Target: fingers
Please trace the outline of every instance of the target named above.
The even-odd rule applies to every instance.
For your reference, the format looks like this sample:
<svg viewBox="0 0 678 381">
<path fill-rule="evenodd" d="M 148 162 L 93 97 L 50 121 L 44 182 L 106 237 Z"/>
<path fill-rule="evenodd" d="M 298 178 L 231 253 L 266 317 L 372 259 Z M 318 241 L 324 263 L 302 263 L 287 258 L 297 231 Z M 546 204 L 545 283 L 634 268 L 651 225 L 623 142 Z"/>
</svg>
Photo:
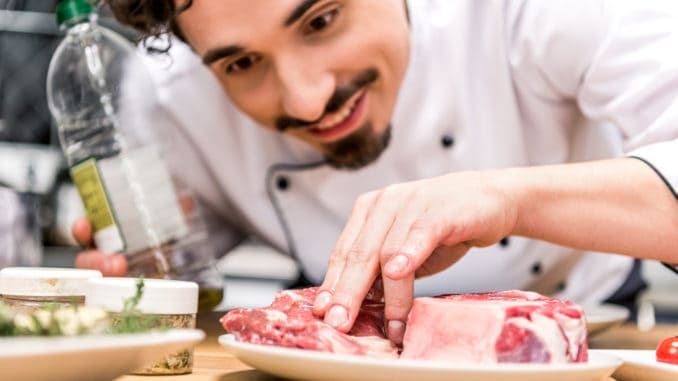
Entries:
<svg viewBox="0 0 678 381">
<path fill-rule="evenodd" d="M 430 253 L 427 249 L 435 246 L 438 242 L 420 247 L 422 242 L 415 241 L 419 246 L 413 247 L 410 243 L 408 247 L 409 239 L 431 241 L 434 237 L 409 236 L 417 218 L 417 208 L 412 206 L 401 213 L 393 224 L 384 242 L 381 255 L 382 271 L 382 277 L 384 288 L 384 308 L 385 330 L 387 337 L 397 345 L 402 344 L 408 315 L 412 305 L 414 296 L 414 269 L 418 268 L 418 262 L 423 262 Z"/>
<path fill-rule="evenodd" d="M 83 246 L 88 247 L 92 246 L 92 227 L 88 219 L 84 217 L 82 217 L 75 220 L 72 225 L 72 232 L 73 236 L 79 244 Z"/>
<path fill-rule="evenodd" d="M 384 309 L 385 329 L 387 337 L 397 345 L 402 344 L 408 315 L 413 303 L 414 293 L 414 273 L 404 278 L 396 281 L 384 277 Z"/>
<path fill-rule="evenodd" d="M 75 261 L 75 268 L 92 269 L 100 271 L 103 276 L 114 276 L 121 277 L 126 275 L 127 271 L 127 262 L 125 257 L 120 254 L 109 254 L 96 250 L 88 250 L 78 254 Z M 92 236 L 92 228 L 91 224 L 87 218 L 83 217 L 75 220 L 72 225 L 72 233 L 75 239 L 82 245 L 86 247 L 91 247 L 93 243 Z"/>
<path fill-rule="evenodd" d="M 325 317 L 325 322 L 342 331 L 347 332 L 353 324 L 365 297 L 372 286 L 379 270 L 379 254 L 383 240 L 391 225 L 395 211 L 385 211 L 374 216 L 370 216 L 365 227 L 353 246 L 346 254 L 344 268 L 332 299 L 332 305 Z"/>
<path fill-rule="evenodd" d="M 334 292 L 343 272 L 346 259 L 345 255 L 352 246 L 359 234 L 367 217 L 369 211 L 378 194 L 374 193 L 368 193 L 357 199 L 354 205 L 348 220 L 337 242 L 329 259 L 327 271 L 323 282 L 319 289 L 313 308 L 313 312 L 318 316 L 324 316 L 330 305 Z"/>
<path fill-rule="evenodd" d="M 80 253 L 76 258 L 75 263 L 75 268 L 92 269 L 100 271 L 103 276 L 110 276 L 121 277 L 126 275 L 127 271 L 127 262 L 125 257 L 120 254 L 108 254 L 94 250 L 91 250 Z"/>
<path fill-rule="evenodd" d="M 372 286 L 379 270 L 379 256 L 383 241 L 387 234 L 395 217 L 397 201 L 393 203 L 386 190 L 377 194 L 371 206 L 367 208 L 367 217 L 360 232 L 352 246 L 348 250 L 337 254 L 343 261 L 344 265 L 331 300 L 329 309 L 325 315 L 325 322 L 331 325 L 340 331 L 347 332 L 351 327 L 360 310 L 361 305 L 365 297 Z M 384 197 L 389 202 L 382 202 Z"/>
<path fill-rule="evenodd" d="M 435 250 L 441 246 L 455 246 L 465 239 L 465 229 L 456 229 L 449 212 L 444 210 L 437 204 L 432 204 L 427 192 L 422 195 L 417 189 L 418 183 L 407 186 L 394 186 L 362 196 L 356 204 L 330 258 L 327 274 L 314 304 L 314 313 L 324 317 L 324 321 L 340 331 L 348 332 L 353 324 L 363 301 L 380 271 L 382 275 L 385 308 L 386 332 L 389 338 L 396 343 L 402 342 L 407 316 L 412 305 L 416 271 L 424 265 Z M 434 258 L 435 269 L 454 262 L 464 253 L 467 246 L 462 244 L 458 254 L 455 250 L 453 258 Z"/>
<path fill-rule="evenodd" d="M 414 282 L 415 278 L 432 275 L 448 268 L 466 254 L 470 247 L 463 242 L 453 246 L 446 246 L 438 247 L 428 256 L 425 251 L 423 255 L 413 255 L 412 258 L 418 257 L 425 258 L 424 262 L 418 266 L 411 266 L 415 269 L 414 273 L 410 273 L 396 280 L 383 275 L 384 293 L 384 308 L 385 330 L 387 337 L 397 345 L 401 345 L 403 340 L 408 315 L 413 303 L 414 295 Z M 403 254 L 399 254 L 394 258 L 395 262 L 406 257 L 409 263 L 409 256 Z"/>
</svg>

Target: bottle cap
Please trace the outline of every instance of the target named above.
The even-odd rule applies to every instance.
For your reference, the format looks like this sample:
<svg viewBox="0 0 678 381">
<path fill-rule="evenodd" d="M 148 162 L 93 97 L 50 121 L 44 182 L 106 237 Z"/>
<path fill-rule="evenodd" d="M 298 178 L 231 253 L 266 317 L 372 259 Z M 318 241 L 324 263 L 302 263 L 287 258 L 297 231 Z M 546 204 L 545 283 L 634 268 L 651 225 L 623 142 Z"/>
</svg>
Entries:
<svg viewBox="0 0 678 381">
<path fill-rule="evenodd" d="M 94 270 L 73 269 L 67 268 L 23 267 L 8 267 L 0 270 L 0 294 L 15 296 L 84 296 L 88 280 L 92 278 L 101 278 L 102 274 L 98 271 Z"/>
<path fill-rule="evenodd" d="M 57 5 L 56 9 L 57 21 L 58 25 L 69 24 L 74 24 L 84 20 L 88 19 L 90 14 L 94 13 L 94 6 L 86 0 L 63 0 Z"/>
<path fill-rule="evenodd" d="M 197 314 L 198 298 L 198 284 L 193 282 L 159 279 L 144 279 L 144 286 L 142 296 L 137 306 L 140 311 L 147 314 Z M 85 298 L 86 306 L 98 307 L 111 312 L 121 312 L 124 307 L 124 301 L 134 296 L 137 288 L 137 278 L 107 278 L 92 279 L 88 282 Z"/>
</svg>

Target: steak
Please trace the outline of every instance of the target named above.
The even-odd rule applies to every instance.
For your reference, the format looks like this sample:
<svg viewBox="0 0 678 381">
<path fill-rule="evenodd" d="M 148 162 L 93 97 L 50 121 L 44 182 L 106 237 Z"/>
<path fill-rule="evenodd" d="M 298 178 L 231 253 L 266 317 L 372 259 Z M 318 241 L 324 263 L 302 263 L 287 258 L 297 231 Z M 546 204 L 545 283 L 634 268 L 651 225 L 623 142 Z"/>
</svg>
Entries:
<svg viewBox="0 0 678 381">
<path fill-rule="evenodd" d="M 492 293 L 447 295 L 435 297 L 416 298 L 409 314 L 401 359 L 421 359 L 473 363 L 555 363 L 586 362 L 588 355 L 587 334 L 583 310 L 573 303 L 543 296 L 533 292 L 506 291 Z"/>
<path fill-rule="evenodd" d="M 398 348 L 385 338 L 383 327 L 383 304 L 364 302 L 352 330 L 347 334 L 342 333 L 324 322 L 312 313 L 312 307 L 318 288 L 308 288 L 300 290 L 288 290 L 279 292 L 270 307 L 258 309 L 235 309 L 224 315 L 220 321 L 224 328 L 239 341 L 252 343 L 346 354 L 393 358 L 398 358 Z"/>
<path fill-rule="evenodd" d="M 582 309 L 574 303 L 546 297 L 532 292 L 510 291 L 474 294 L 458 294 L 416 298 L 409 315 L 401 353 L 384 335 L 383 303 L 365 301 L 352 329 L 347 335 L 326 324 L 312 313 L 312 306 L 318 288 L 281 291 L 269 307 L 258 309 L 238 309 L 228 312 L 220 320 L 224 328 L 238 340 L 251 343 L 347 354 L 386 358 L 418 359 L 470 363 L 553 363 L 586 362 L 588 349 L 585 319 Z"/>
</svg>

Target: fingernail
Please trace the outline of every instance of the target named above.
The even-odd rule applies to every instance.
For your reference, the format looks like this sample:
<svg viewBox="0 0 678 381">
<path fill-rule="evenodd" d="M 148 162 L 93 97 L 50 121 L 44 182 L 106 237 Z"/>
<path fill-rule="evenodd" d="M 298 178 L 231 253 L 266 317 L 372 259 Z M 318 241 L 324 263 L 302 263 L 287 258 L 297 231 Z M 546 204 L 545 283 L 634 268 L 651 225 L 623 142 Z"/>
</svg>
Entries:
<svg viewBox="0 0 678 381">
<path fill-rule="evenodd" d="M 387 263 L 385 267 L 385 271 L 390 274 L 395 275 L 401 273 L 406 270 L 409 263 L 409 259 L 406 255 L 398 254 L 390 259 Z"/>
<path fill-rule="evenodd" d="M 339 305 L 335 305 L 327 313 L 325 318 L 325 322 L 336 328 L 338 328 L 344 324 L 348 319 L 348 313 L 345 307 Z"/>
<path fill-rule="evenodd" d="M 396 320 L 389 320 L 387 327 L 387 337 L 397 345 L 401 345 L 404 337 L 405 326 L 404 322 Z"/>
<path fill-rule="evenodd" d="M 316 298 L 314 305 L 314 309 L 317 310 L 322 310 L 326 309 L 331 300 L 331 295 L 330 293 L 326 291 L 321 291 Z"/>
</svg>

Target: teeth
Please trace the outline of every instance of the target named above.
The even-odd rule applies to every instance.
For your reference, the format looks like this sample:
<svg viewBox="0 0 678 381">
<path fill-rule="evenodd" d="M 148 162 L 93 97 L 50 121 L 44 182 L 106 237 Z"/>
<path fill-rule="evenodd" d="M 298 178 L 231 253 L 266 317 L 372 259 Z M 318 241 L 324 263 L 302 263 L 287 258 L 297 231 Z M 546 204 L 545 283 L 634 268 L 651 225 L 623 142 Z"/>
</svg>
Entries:
<svg viewBox="0 0 678 381">
<path fill-rule="evenodd" d="M 338 124 L 344 121 L 352 112 L 355 106 L 356 102 L 354 102 L 349 107 L 345 107 L 341 110 L 335 113 L 332 117 L 316 126 L 317 129 L 322 130 L 330 129 L 334 127 Z"/>
</svg>

